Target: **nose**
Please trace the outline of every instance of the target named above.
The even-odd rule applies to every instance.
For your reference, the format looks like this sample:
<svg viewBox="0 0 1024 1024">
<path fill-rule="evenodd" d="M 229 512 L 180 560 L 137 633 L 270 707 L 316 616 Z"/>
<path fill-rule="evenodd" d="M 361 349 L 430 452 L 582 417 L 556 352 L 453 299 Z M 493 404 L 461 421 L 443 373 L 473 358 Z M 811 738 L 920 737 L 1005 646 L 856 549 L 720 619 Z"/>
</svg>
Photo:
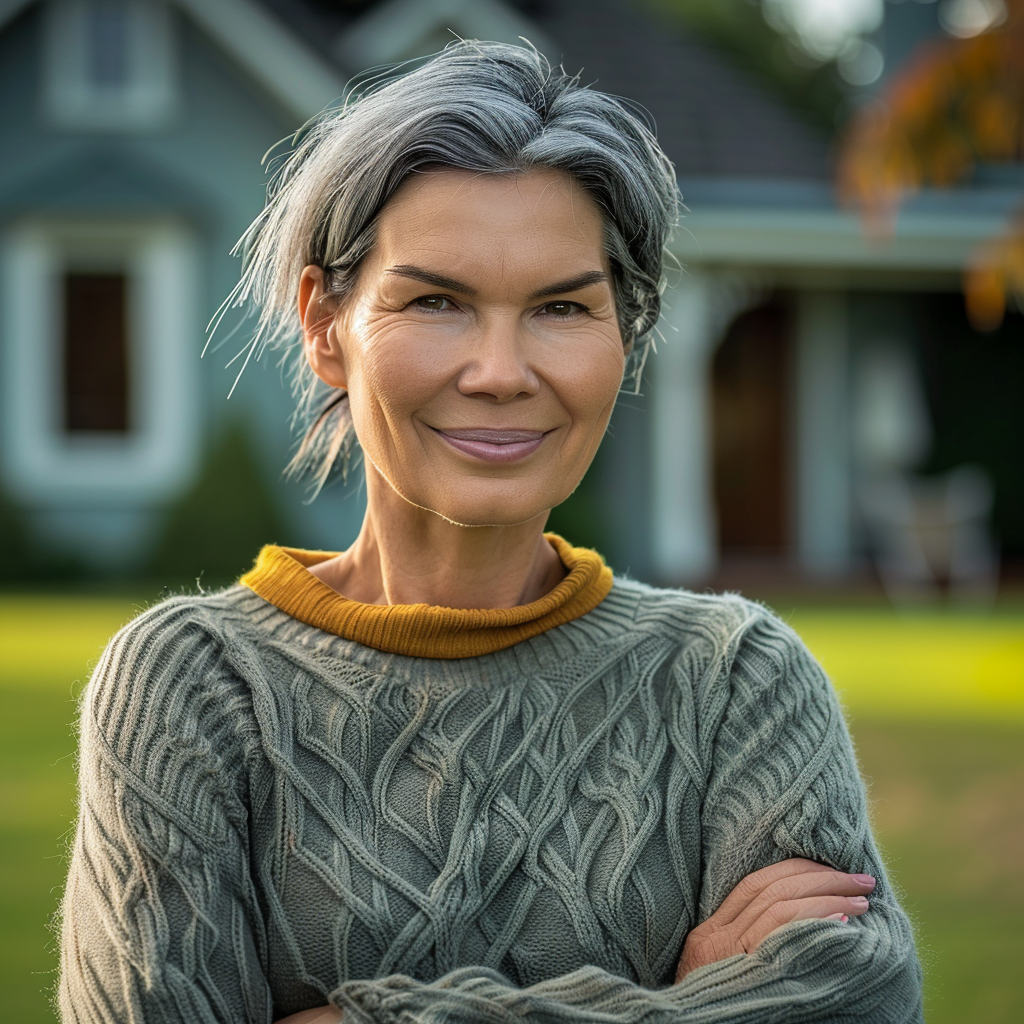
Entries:
<svg viewBox="0 0 1024 1024">
<path fill-rule="evenodd" d="M 531 362 L 531 341 L 536 344 L 512 317 L 500 317 L 482 324 L 469 343 L 467 358 L 458 380 L 459 391 L 465 395 L 487 397 L 503 404 L 518 397 L 536 394 L 540 388 L 540 380 Z"/>
</svg>

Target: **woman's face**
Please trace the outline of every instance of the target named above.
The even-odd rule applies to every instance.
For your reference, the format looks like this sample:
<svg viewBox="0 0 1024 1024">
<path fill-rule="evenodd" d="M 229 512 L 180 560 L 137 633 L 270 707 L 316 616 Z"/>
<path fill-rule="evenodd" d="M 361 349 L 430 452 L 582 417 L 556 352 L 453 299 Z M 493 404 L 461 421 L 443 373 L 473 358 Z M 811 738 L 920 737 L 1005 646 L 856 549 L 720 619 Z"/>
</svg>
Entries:
<svg viewBox="0 0 1024 1024">
<path fill-rule="evenodd" d="M 400 496 L 453 522 L 466 525 L 509 525 L 530 520 L 564 500 L 577 487 L 603 436 L 623 375 L 624 355 L 598 208 L 574 180 L 562 173 L 543 169 L 502 177 L 446 169 L 414 175 L 381 212 L 375 246 L 359 271 L 355 289 L 326 330 L 305 334 L 312 367 L 328 383 L 348 390 L 355 431 L 366 457 Z"/>
</svg>

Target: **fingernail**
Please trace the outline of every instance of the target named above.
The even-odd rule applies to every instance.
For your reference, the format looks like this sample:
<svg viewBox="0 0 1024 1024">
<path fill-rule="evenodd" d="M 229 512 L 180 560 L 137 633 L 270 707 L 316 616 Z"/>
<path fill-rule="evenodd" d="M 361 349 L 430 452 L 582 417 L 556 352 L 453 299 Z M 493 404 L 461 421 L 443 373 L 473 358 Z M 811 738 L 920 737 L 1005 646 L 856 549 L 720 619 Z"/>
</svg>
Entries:
<svg viewBox="0 0 1024 1024">
<path fill-rule="evenodd" d="M 856 896 L 850 898 L 851 902 L 859 907 L 866 907 L 870 906 L 868 898 L 864 896 Z"/>
<path fill-rule="evenodd" d="M 857 873 L 850 876 L 852 878 L 860 884 L 869 885 L 875 885 L 876 880 L 872 875 Z"/>
<path fill-rule="evenodd" d="M 848 916 L 840 913 L 827 916 L 826 920 L 837 920 L 843 923 L 848 923 L 849 919 Z"/>
</svg>

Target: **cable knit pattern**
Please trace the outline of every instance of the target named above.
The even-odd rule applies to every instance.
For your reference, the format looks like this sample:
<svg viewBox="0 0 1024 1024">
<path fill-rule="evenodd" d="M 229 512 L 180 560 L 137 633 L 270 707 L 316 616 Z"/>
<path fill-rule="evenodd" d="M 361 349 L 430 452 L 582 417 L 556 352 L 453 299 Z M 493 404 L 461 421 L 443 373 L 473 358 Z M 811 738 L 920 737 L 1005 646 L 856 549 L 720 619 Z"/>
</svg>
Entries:
<svg viewBox="0 0 1024 1024">
<path fill-rule="evenodd" d="M 797 637 L 767 610 L 738 598 L 656 590 L 617 578 L 609 596 L 584 616 L 492 654 L 464 659 L 415 658 L 373 649 L 300 623 L 241 585 L 213 595 L 173 598 L 143 614 L 114 638 L 87 689 L 82 709 L 80 819 L 65 899 L 60 1004 L 65 1022 L 265 1022 L 330 1001 L 343 1008 L 346 1024 L 451 1024 L 583 1022 L 921 1022 L 920 974 L 909 926 L 890 888 L 873 842 L 852 749 L 832 688 Z M 753 955 L 736 955 L 671 984 L 687 930 L 713 912 L 744 874 L 797 854 L 879 878 L 870 911 L 859 920 L 798 922 L 774 932 Z"/>
</svg>

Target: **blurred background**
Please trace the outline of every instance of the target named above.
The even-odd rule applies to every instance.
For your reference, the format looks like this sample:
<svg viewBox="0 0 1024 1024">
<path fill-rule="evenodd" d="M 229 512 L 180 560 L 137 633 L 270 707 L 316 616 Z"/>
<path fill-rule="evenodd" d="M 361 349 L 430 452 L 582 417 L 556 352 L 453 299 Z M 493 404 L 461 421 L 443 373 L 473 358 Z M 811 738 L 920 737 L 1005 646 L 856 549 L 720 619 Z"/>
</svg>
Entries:
<svg viewBox="0 0 1024 1024">
<path fill-rule="evenodd" d="M 664 322 L 637 394 L 622 395 L 604 446 L 578 492 L 552 515 L 551 528 L 602 551 L 615 570 L 658 584 L 737 590 L 770 603 L 803 634 L 843 696 L 871 794 L 875 828 L 917 928 L 925 968 L 929 1021 L 988 1024 L 1023 1020 L 1024 834 L 1024 322 L 1016 300 L 1024 281 L 1024 48 L 1017 0 L 0 0 L 0 601 L 0 1021 L 52 1022 L 48 999 L 57 960 L 49 924 L 58 904 L 74 807 L 74 703 L 107 638 L 128 618 L 168 593 L 230 584 L 266 542 L 338 550 L 354 539 L 364 507 L 358 472 L 315 499 L 280 474 L 292 451 L 290 393 L 273 354 L 249 363 L 232 393 L 250 323 L 230 312 L 204 359 L 205 327 L 239 276 L 231 246 L 261 208 L 267 181 L 261 158 L 342 92 L 354 73 L 435 52 L 454 36 L 530 42 L 586 82 L 644 105 L 677 169 L 687 212 L 673 242 Z"/>
</svg>

